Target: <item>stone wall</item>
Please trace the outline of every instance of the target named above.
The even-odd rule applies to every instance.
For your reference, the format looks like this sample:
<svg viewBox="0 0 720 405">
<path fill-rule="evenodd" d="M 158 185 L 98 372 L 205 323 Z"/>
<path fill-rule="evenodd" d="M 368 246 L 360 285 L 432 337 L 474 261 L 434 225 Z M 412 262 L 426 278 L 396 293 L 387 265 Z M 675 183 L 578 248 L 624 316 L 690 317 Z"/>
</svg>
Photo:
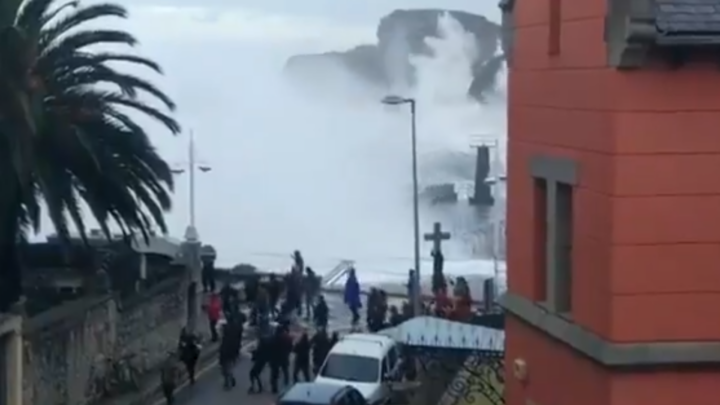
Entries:
<svg viewBox="0 0 720 405">
<path fill-rule="evenodd" d="M 25 351 L 25 364 L 23 372 L 24 404 L 63 405 L 84 405 L 100 397 L 100 382 L 111 359 L 127 358 L 141 371 L 152 371 L 176 347 L 180 329 L 184 325 L 186 309 L 186 288 L 180 277 L 163 282 L 127 300 L 121 300 L 112 295 L 89 297 L 74 301 L 40 314 L 25 321 L 24 327 Z"/>
<path fill-rule="evenodd" d="M 466 360 L 460 370 L 447 387 L 437 405 L 496 405 L 504 403 L 504 378 L 500 373 L 504 372 L 501 360 L 483 357 L 478 355 L 471 355 Z"/>
</svg>

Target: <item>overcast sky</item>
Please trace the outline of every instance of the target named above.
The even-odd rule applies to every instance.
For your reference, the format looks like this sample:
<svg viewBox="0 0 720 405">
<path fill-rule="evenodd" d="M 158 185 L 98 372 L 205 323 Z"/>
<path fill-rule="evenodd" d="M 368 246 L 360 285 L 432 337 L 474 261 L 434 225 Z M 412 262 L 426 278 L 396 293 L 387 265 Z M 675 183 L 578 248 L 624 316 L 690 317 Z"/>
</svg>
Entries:
<svg viewBox="0 0 720 405">
<path fill-rule="evenodd" d="M 220 264 L 271 262 L 285 267 L 289 253 L 298 248 L 320 267 L 332 267 L 338 259 L 410 257 L 412 252 L 409 182 L 408 117 L 403 111 L 388 113 L 370 98 L 345 105 L 313 101 L 290 90 L 280 74 L 285 60 L 293 54 L 346 49 L 359 44 L 374 42 L 378 20 L 397 8 L 443 7 L 481 13 L 496 21 L 500 15 L 494 1 L 462 0 L 235 0 L 122 0 L 133 15 L 122 27 L 137 35 L 142 43 L 137 52 L 156 58 L 164 67 L 167 75 L 155 79 L 179 104 L 177 115 L 187 132 L 177 138 L 153 125 L 153 140 L 168 160 L 180 167 L 186 163 L 188 131 L 195 131 L 199 159 L 213 169 L 197 178 L 197 222 L 202 239 L 218 247 Z M 484 131 L 482 115 L 464 99 L 463 86 L 469 85 L 466 58 L 461 47 L 446 46 L 447 61 L 454 61 L 452 66 L 427 63 L 424 96 L 455 100 L 457 107 L 429 109 L 420 118 L 421 152 L 466 150 L 469 132 Z M 187 177 L 179 176 L 174 210 L 168 217 L 173 237 L 181 237 L 188 222 Z M 366 89 L 343 76 L 334 80 L 362 93 Z M 430 214 L 423 216 L 424 227 L 430 228 Z M 449 69 L 458 69 L 454 77 L 448 77 Z"/>
<path fill-rule="evenodd" d="M 231 37 L 236 40 L 265 45 L 269 44 L 291 46 L 299 50 L 305 48 L 309 51 L 316 47 L 352 46 L 359 41 L 373 40 L 378 20 L 395 9 L 420 8 L 439 8 L 463 10 L 482 14 L 494 20 L 499 20 L 499 11 L 494 1 L 462 0 L 367 0 L 361 1 L 337 0 L 241 0 L 237 1 L 217 0 L 124 0 L 135 13 L 136 24 L 144 26 L 158 36 L 217 36 Z"/>
</svg>

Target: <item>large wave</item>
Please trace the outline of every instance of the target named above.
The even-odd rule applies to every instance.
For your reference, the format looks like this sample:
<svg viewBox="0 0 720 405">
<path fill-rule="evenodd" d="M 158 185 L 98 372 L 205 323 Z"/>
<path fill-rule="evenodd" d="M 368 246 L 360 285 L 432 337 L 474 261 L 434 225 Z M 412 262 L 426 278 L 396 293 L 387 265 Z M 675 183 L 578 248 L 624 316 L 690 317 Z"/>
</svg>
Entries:
<svg viewBox="0 0 720 405">
<path fill-rule="evenodd" d="M 156 57 L 166 68 L 169 76 L 159 81 L 177 99 L 184 128 L 195 131 L 199 159 L 212 168 L 211 172 L 197 174 L 197 225 L 203 242 L 216 246 L 219 266 L 250 263 L 263 267 L 288 265 L 291 251 L 301 249 L 308 263 L 320 269 L 332 267 L 339 259 L 374 260 L 410 258 L 413 251 L 410 134 L 410 117 L 408 109 L 383 106 L 379 101 L 386 91 L 368 85 L 337 66 L 309 73 L 333 84 L 320 94 L 302 89 L 282 76 L 282 66 L 289 55 L 318 50 L 298 47 L 238 46 L 231 36 L 226 39 L 187 35 L 180 40 L 170 38 L 167 30 L 148 27 L 148 34 L 159 33 L 145 43 L 142 51 Z M 419 169 L 421 184 L 469 180 L 474 165 L 469 141 L 472 135 L 498 137 L 504 146 L 505 132 L 504 85 L 482 105 L 467 97 L 476 43 L 450 16 L 440 18 L 440 37 L 428 41 L 433 55 L 412 58 L 417 77 L 410 89 L 399 76 L 394 91 L 417 100 Z M 430 231 L 434 220 L 456 227 L 471 220 L 462 213 L 421 205 L 421 231 Z M 179 177 L 174 210 L 169 219 L 173 236 L 181 236 L 187 223 L 187 177 Z M 167 155 L 183 165 L 187 139 L 169 141 L 163 135 L 154 140 Z M 469 257 L 472 251 L 460 237 L 445 245 L 448 259 Z M 182 21 L 180 17 L 167 17 L 168 30 Z M 429 256 L 430 245 L 423 245 L 423 256 Z M 219 30 L 210 20 L 206 26 Z"/>
<path fill-rule="evenodd" d="M 250 253 L 273 253 L 301 249 L 310 257 L 334 260 L 341 258 L 360 260 L 406 257 L 412 256 L 410 117 L 408 108 L 383 106 L 378 102 L 384 92 L 358 80 L 338 65 L 307 73 L 325 78 L 326 85 L 321 93 L 312 93 L 306 88 L 289 92 L 285 82 L 265 83 L 273 92 L 268 105 L 255 104 L 254 120 L 240 125 L 261 129 L 264 135 L 243 138 L 244 148 L 237 153 L 246 155 L 247 185 L 262 177 L 268 182 L 264 190 L 279 193 L 241 202 L 253 235 L 264 235 L 241 241 L 244 250 Z M 472 177 L 474 163 L 471 136 L 497 137 L 503 152 L 505 148 L 505 119 L 504 90 L 502 86 L 481 105 L 466 95 L 472 80 L 471 66 L 478 52 L 473 36 L 465 32 L 460 24 L 448 15 L 439 20 L 439 38 L 427 39 L 431 55 L 412 57 L 416 73 L 413 87 L 408 87 L 409 80 L 402 76 L 403 69 L 395 69 L 393 92 L 417 100 L 419 174 L 421 185 L 467 181 Z M 476 220 L 470 207 L 440 207 L 423 204 L 421 211 L 422 230 L 429 231 L 433 221 L 440 220 L 459 234 Z M 472 254 L 472 246 L 458 236 L 447 245 L 448 257 L 465 258 Z M 270 111 L 284 111 L 285 117 L 273 120 Z M 386 66 L 399 62 L 393 54 L 387 55 Z M 271 168 L 261 163 L 273 161 Z M 278 150 L 278 145 L 286 145 L 283 151 Z M 422 249 L 429 255 L 429 246 Z"/>
</svg>

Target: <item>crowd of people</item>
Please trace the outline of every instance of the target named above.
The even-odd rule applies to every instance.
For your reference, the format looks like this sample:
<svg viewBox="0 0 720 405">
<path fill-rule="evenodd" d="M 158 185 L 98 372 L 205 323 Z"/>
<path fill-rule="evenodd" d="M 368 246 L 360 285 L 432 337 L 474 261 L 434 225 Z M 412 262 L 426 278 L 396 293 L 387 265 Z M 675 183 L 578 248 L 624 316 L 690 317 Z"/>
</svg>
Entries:
<svg viewBox="0 0 720 405">
<path fill-rule="evenodd" d="M 241 356 L 245 326 L 252 327 L 256 337 L 250 361 L 251 365 L 249 375 L 250 393 L 259 393 L 265 389 L 262 377 L 264 370 L 269 369 L 270 391 L 277 392 L 281 382 L 285 385 L 302 380 L 309 381 L 318 371 L 328 353 L 339 337 L 337 333 L 330 335 L 327 329 L 329 318 L 329 308 L 320 292 L 320 279 L 311 268 L 305 266 L 301 253 L 297 251 L 293 254 L 293 268 L 282 278 L 272 274 L 266 282 L 257 277 L 249 277 L 241 290 L 227 283 L 216 293 L 214 279 L 204 278 L 203 283 L 207 293 L 207 300 L 204 307 L 208 322 L 210 342 L 219 342 L 218 361 L 224 388 L 230 390 L 237 385 L 234 369 Z M 169 405 L 173 404 L 175 390 L 180 377 L 179 363 L 183 365 L 190 384 L 194 384 L 197 364 L 200 356 L 201 344 L 199 336 L 183 329 L 179 338 L 177 351 L 170 354 L 161 371 L 162 390 Z M 311 337 L 306 329 L 296 337 L 290 332 L 295 319 L 304 316 L 307 321 L 313 321 L 315 332 Z M 243 310 L 244 306 L 249 309 L 249 317 Z"/>
<path fill-rule="evenodd" d="M 248 278 L 240 290 L 227 283 L 218 292 L 214 292 L 214 280 L 212 280 L 205 305 L 211 342 L 219 342 L 219 362 L 223 387 L 229 390 L 238 385 L 233 371 L 240 358 L 246 325 L 252 327 L 256 338 L 252 352 L 249 376 L 251 394 L 265 390 L 262 377 L 265 369 L 269 369 L 269 383 L 271 392 L 277 392 L 281 382 L 286 386 L 292 381 L 309 380 L 318 373 L 323 361 L 338 338 L 337 332 L 330 336 L 328 330 L 330 310 L 321 291 L 321 280 L 311 268 L 307 267 L 300 252 L 292 254 L 293 265 L 290 271 L 282 277 L 274 274 L 269 275 L 266 281 L 258 276 Z M 439 284 L 433 279 L 433 299 L 430 305 L 423 305 L 423 313 L 459 320 L 471 315 L 471 298 L 467 282 L 460 276 L 452 285 L 453 297 L 448 296 L 446 280 Z M 413 316 L 413 308 L 406 299 L 399 307 L 389 304 L 387 292 L 380 288 L 371 288 L 366 299 L 366 329 L 373 333 L 400 324 Z M 177 352 L 172 355 L 162 373 L 163 390 L 169 405 L 173 404 L 173 394 L 178 378 L 176 367 L 178 362 L 183 364 L 191 384 L 195 383 L 195 371 L 200 354 L 201 346 L 199 337 L 183 329 L 179 340 Z M 343 299 L 351 314 L 353 327 L 358 328 L 361 317 L 360 311 L 363 307 L 362 290 L 354 268 L 348 270 Z M 296 319 L 302 317 L 314 326 L 315 333 L 311 337 L 306 329 L 294 336 L 291 331 Z M 411 296 L 416 278 L 411 269 L 407 286 Z M 243 310 L 244 306 L 250 310 L 247 316 Z"/>
</svg>

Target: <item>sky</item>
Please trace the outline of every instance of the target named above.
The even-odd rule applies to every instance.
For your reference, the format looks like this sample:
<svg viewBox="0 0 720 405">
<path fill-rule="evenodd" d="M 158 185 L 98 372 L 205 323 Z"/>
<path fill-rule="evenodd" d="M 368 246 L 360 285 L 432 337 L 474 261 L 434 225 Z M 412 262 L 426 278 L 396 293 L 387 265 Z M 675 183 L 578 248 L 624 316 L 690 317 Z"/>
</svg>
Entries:
<svg viewBox="0 0 720 405">
<path fill-rule="evenodd" d="M 178 103 L 177 116 L 186 132 L 176 137 L 151 124 L 153 141 L 168 161 L 178 168 L 188 168 L 187 148 L 190 131 L 194 133 L 198 160 L 212 170 L 196 175 L 196 220 L 201 239 L 217 248 L 219 266 L 249 263 L 264 266 L 288 266 L 290 252 L 301 249 L 309 265 L 330 268 L 339 260 L 405 260 L 412 256 L 412 230 L 409 113 L 376 102 L 383 94 L 364 85 L 339 69 L 318 71 L 316 76 L 342 92 L 311 95 L 281 74 L 286 58 L 296 54 L 348 49 L 359 44 L 374 43 L 378 20 L 395 9 L 440 7 L 480 13 L 497 22 L 500 14 L 494 1 L 462 0 L 375 0 L 353 1 L 321 0 L 123 0 L 132 17 L 119 25 L 141 39 L 137 52 L 155 59 L 163 65 L 166 75 L 152 78 Z M 436 57 L 414 61 L 421 77 L 417 88 L 402 90 L 418 100 L 418 141 L 421 182 L 439 177 L 453 152 L 469 153 L 469 135 L 481 133 L 504 138 L 504 104 L 480 107 L 465 98 L 472 52 L 467 49 L 466 36 L 454 21 L 444 21 L 448 37 L 436 43 Z M 189 220 L 188 175 L 179 175 L 173 209 L 168 218 L 172 237 L 181 238 Z M 422 232 L 429 231 L 433 220 L 462 223 L 462 215 L 421 207 Z M 468 253 L 449 244 L 450 256 L 464 257 Z M 429 246 L 423 246 L 423 253 L 429 255 Z"/>
</svg>

